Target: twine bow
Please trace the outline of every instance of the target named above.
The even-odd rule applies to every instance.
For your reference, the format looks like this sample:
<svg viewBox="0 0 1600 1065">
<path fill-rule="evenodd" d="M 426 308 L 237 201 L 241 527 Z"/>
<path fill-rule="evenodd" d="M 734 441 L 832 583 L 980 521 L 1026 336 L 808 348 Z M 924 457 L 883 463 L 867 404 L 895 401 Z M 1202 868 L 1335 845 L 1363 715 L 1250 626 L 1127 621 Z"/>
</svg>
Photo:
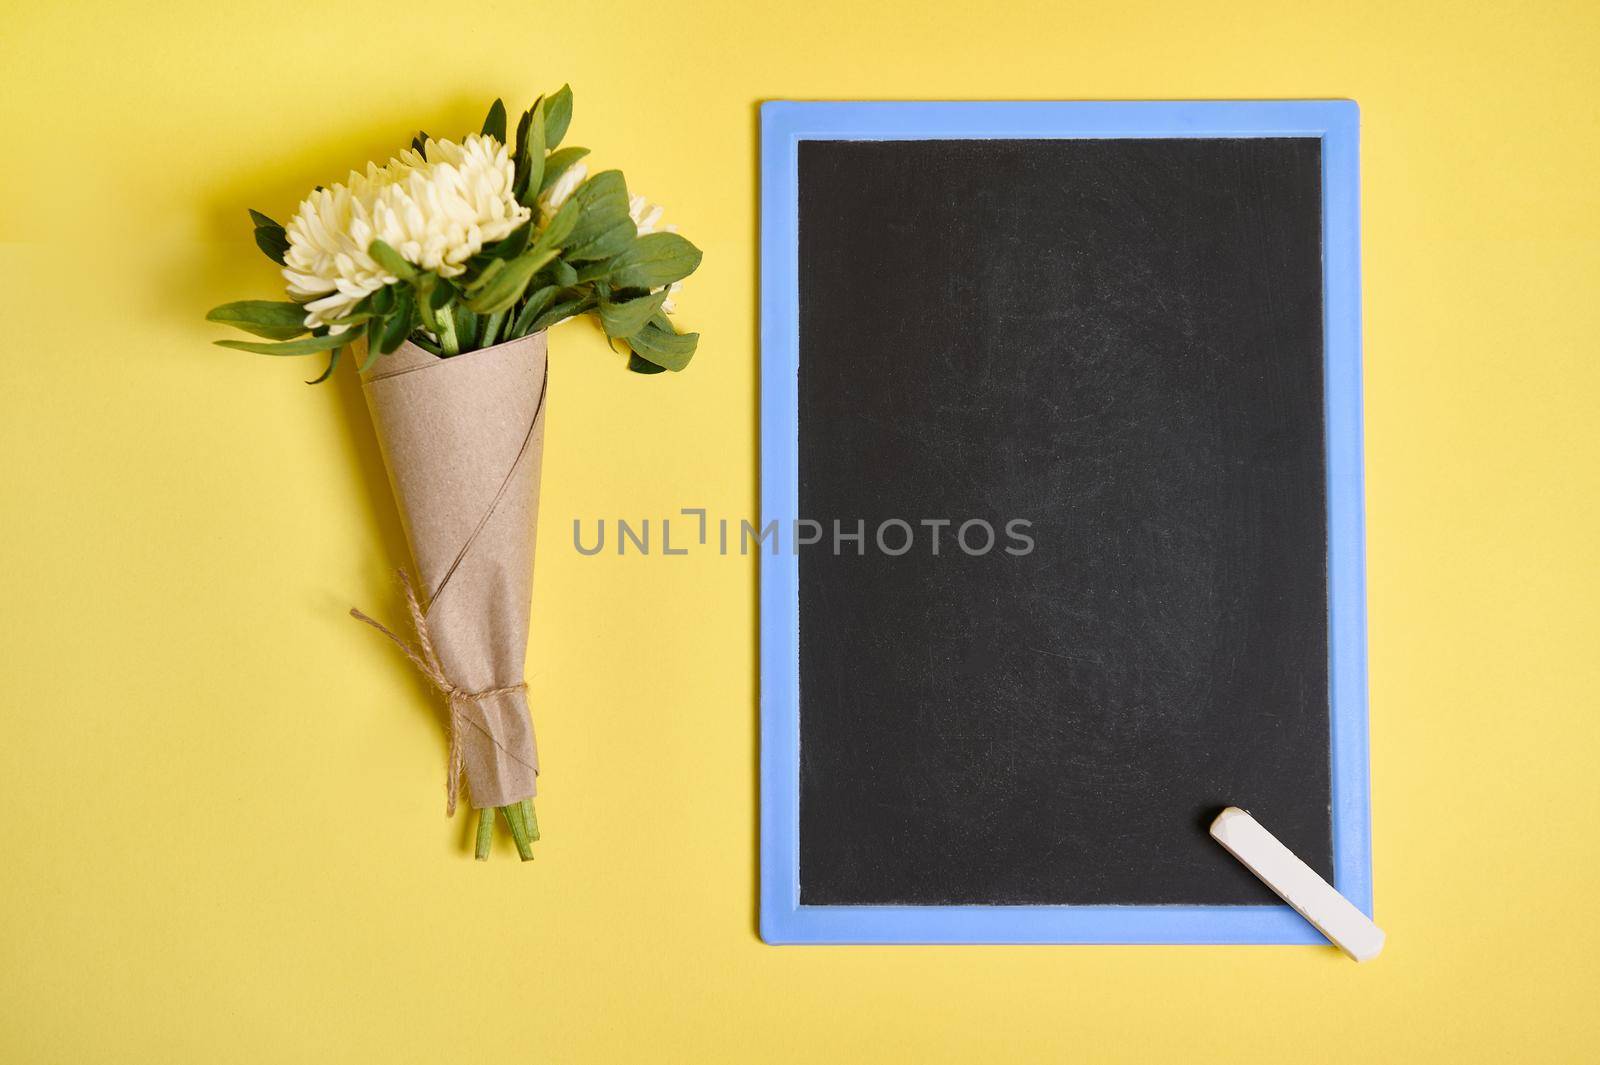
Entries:
<svg viewBox="0 0 1600 1065">
<path fill-rule="evenodd" d="M 424 612 L 407 573 L 402 569 L 397 572 L 416 637 L 416 645 L 411 644 L 386 626 L 358 609 L 351 607 L 350 616 L 371 626 L 394 643 L 432 685 L 446 697 L 449 709 L 449 745 L 447 777 L 447 815 L 453 816 L 457 804 L 459 781 L 463 768 L 461 728 L 465 705 L 488 698 L 527 690 L 526 682 L 478 690 L 463 689 L 448 679 L 435 651 Z"/>
</svg>

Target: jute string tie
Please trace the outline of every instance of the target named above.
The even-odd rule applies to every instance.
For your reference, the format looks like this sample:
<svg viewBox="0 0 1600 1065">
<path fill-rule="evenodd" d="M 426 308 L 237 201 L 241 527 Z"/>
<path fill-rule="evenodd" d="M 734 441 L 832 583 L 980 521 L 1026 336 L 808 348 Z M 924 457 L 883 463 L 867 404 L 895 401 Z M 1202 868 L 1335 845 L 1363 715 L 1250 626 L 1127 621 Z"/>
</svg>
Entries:
<svg viewBox="0 0 1600 1065">
<path fill-rule="evenodd" d="M 398 570 L 398 575 L 417 642 L 412 644 L 380 622 L 356 608 L 349 610 L 352 617 L 372 627 L 393 642 L 427 680 L 446 698 L 449 712 L 449 744 L 447 778 L 447 815 L 453 815 L 457 805 L 459 782 L 463 767 L 461 733 L 466 704 L 527 690 L 526 682 L 483 689 L 465 689 L 450 681 L 440 663 L 430 635 L 425 613 L 415 593 L 411 580 L 404 570 Z"/>
</svg>

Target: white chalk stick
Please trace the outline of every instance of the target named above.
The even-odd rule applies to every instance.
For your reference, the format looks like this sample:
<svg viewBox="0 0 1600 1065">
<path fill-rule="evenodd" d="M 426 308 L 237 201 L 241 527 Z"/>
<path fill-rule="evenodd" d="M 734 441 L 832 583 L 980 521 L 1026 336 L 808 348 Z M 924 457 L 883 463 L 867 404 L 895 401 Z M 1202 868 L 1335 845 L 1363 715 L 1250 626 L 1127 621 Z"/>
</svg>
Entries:
<svg viewBox="0 0 1600 1065">
<path fill-rule="evenodd" d="M 1229 807 L 1216 817 L 1210 828 L 1210 834 L 1280 897 L 1355 961 L 1360 962 L 1374 958 L 1383 948 L 1386 934 L 1353 904 L 1286 847 L 1242 808 Z"/>
</svg>

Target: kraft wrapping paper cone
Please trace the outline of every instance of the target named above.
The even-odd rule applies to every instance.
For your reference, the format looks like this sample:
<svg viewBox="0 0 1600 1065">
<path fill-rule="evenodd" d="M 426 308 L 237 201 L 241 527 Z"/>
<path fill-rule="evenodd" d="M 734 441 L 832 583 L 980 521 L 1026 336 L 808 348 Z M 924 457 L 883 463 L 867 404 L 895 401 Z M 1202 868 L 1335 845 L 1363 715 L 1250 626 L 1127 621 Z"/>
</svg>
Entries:
<svg viewBox="0 0 1600 1065">
<path fill-rule="evenodd" d="M 363 388 L 414 561 L 420 599 L 441 667 L 452 684 L 476 691 L 522 683 L 529 626 L 547 382 L 547 336 L 542 331 L 498 346 L 443 359 L 407 342 L 391 355 L 379 357 L 362 377 Z M 509 805 L 536 794 L 537 753 L 525 690 L 465 702 L 459 740 L 471 804 L 478 808 Z"/>
</svg>

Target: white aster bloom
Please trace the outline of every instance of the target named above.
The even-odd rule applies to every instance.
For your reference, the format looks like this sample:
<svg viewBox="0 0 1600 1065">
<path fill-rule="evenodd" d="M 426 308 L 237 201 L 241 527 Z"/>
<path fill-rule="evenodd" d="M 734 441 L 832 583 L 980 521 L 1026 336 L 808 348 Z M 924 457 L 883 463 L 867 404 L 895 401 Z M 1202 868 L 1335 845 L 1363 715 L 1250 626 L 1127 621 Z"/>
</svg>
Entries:
<svg viewBox="0 0 1600 1065">
<path fill-rule="evenodd" d="M 588 176 L 587 164 L 579 162 L 568 168 L 540 197 L 538 202 L 542 217 L 541 225 L 547 224 Z M 677 232 L 676 225 L 660 223 L 665 210 L 659 205 L 653 205 L 642 196 L 634 195 L 629 202 L 629 212 L 640 237 L 658 232 Z M 661 308 L 667 314 L 675 313 L 676 308 L 673 296 L 681 287 L 681 282 L 675 282 L 668 286 L 668 295 Z"/>
<path fill-rule="evenodd" d="M 636 195 L 630 198 L 629 207 L 631 217 L 640 236 L 648 235 L 657 232 L 677 232 L 677 227 L 671 224 L 663 226 L 659 224 L 665 209 L 658 205 L 652 205 L 641 195 Z"/>
<path fill-rule="evenodd" d="M 538 202 L 543 218 L 547 224 L 576 189 L 588 176 L 587 164 L 579 162 L 568 167 L 552 185 L 540 195 Z"/>
<path fill-rule="evenodd" d="M 352 172 L 346 184 L 318 190 L 305 200 L 285 230 L 289 243 L 283 271 L 290 296 L 306 302 L 306 327 L 329 326 L 331 333 L 342 333 L 348 326 L 332 324 L 366 296 L 399 279 L 383 270 L 366 250 L 380 238 L 409 262 L 448 278 L 463 273 L 467 260 L 487 244 L 504 238 L 530 218 L 532 212 L 514 199 L 514 168 L 506 147 L 490 137 L 473 133 L 461 143 L 429 140 L 421 153 L 409 149 L 382 168 L 369 164 L 366 174 Z"/>
</svg>

